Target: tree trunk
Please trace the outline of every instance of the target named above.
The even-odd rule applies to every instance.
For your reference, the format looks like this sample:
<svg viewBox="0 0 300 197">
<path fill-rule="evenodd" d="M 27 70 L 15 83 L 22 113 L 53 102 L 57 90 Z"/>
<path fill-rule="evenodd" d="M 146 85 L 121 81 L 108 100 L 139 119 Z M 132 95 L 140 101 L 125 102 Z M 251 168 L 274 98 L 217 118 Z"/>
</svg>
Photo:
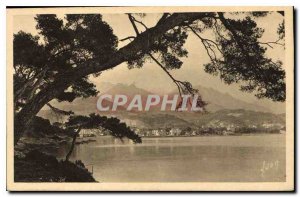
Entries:
<svg viewBox="0 0 300 197">
<path fill-rule="evenodd" d="M 81 131 L 81 127 L 79 127 L 75 133 L 73 137 L 72 143 L 69 151 L 67 155 L 66 154 L 66 159 L 64 160 L 69 161 L 69 159 L 73 151 L 75 144 L 77 136 L 80 132 Z"/>
</svg>

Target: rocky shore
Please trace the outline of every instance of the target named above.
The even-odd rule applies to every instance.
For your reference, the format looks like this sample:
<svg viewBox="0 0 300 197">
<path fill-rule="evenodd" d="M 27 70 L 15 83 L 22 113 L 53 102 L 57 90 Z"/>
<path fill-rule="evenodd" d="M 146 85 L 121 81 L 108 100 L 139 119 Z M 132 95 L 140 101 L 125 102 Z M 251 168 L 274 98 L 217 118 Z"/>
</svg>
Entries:
<svg viewBox="0 0 300 197">
<path fill-rule="evenodd" d="M 54 135 L 23 137 L 18 143 L 15 147 L 15 151 L 14 164 L 15 173 L 14 181 L 17 182 L 94 182 L 96 181 L 88 170 L 83 163 L 79 160 L 74 162 L 57 159 L 55 155 L 60 147 L 66 145 L 71 142 L 71 136 L 64 134 L 54 134 Z M 88 143 L 94 140 L 90 139 L 87 140 L 79 140 L 77 144 Z"/>
</svg>

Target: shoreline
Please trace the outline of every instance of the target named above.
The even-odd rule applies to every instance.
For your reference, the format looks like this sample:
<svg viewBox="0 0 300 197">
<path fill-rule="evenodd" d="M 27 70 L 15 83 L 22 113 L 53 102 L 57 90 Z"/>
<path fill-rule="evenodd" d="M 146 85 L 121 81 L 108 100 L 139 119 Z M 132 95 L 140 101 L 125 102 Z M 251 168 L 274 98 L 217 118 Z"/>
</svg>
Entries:
<svg viewBox="0 0 300 197">
<path fill-rule="evenodd" d="M 267 135 L 285 135 L 285 133 L 252 133 L 248 134 L 239 134 L 223 135 L 218 135 L 214 134 L 208 135 L 201 135 L 185 136 L 140 136 L 143 138 L 164 138 L 181 137 L 215 137 L 217 136 L 221 137 L 238 136 L 251 136 L 264 135 L 262 136 Z M 104 136 L 98 136 L 95 138 L 102 137 L 113 137 L 111 136 L 108 135 Z"/>
</svg>

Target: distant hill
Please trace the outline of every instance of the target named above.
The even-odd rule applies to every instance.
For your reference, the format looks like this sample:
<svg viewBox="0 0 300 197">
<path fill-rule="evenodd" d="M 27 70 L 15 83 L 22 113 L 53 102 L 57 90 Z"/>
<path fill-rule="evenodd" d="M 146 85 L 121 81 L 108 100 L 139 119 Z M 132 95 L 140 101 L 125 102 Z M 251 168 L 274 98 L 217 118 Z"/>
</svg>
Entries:
<svg viewBox="0 0 300 197">
<path fill-rule="evenodd" d="M 244 119 L 243 122 L 248 125 L 251 121 L 256 122 L 261 121 L 254 118 L 263 117 L 263 120 L 278 120 L 278 117 L 285 117 L 285 113 L 282 113 L 278 116 L 271 113 L 281 112 L 283 109 L 276 109 L 276 107 L 271 108 L 260 105 L 265 102 L 250 103 L 234 97 L 229 94 L 223 93 L 214 89 L 201 86 L 196 86 L 204 101 L 208 102 L 207 109 L 209 113 L 205 115 L 190 112 L 186 113 L 166 112 L 159 112 L 159 106 L 151 112 L 129 112 L 125 110 L 127 106 L 119 107 L 117 112 L 101 112 L 101 114 L 111 116 L 120 116 L 122 119 L 138 121 L 140 125 L 147 127 L 155 125 L 157 126 L 161 126 L 170 124 L 179 126 L 189 124 L 193 124 L 198 125 L 206 122 L 210 122 L 210 119 L 215 119 L 220 118 L 227 121 L 237 121 L 241 123 L 240 119 Z M 78 114 L 83 114 L 85 115 L 98 112 L 96 107 L 97 101 L 97 96 L 84 99 L 78 98 L 71 103 L 65 102 L 60 103 L 54 100 L 52 104 L 57 107 L 64 110 L 71 110 Z M 110 95 L 121 94 L 126 95 L 130 98 L 137 94 L 142 95 L 143 104 L 145 104 L 145 98 L 152 93 L 136 86 L 133 83 L 132 85 L 104 83 L 101 89 L 101 94 L 112 94 Z M 53 121 L 57 120 L 57 119 L 46 106 L 39 114 L 41 116 L 49 119 Z M 238 109 L 242 111 L 242 116 L 233 116 L 228 119 L 227 110 L 237 113 Z M 105 100 L 104 105 L 112 106 L 112 101 Z M 170 95 L 178 93 L 174 90 L 169 93 Z M 267 102 L 265 100 L 266 106 L 271 106 L 273 105 Z M 247 121 L 249 117 L 253 117 Z M 284 108 L 284 103 L 281 104 Z"/>
<path fill-rule="evenodd" d="M 153 93 L 150 92 L 143 89 L 139 88 L 134 84 L 132 84 L 128 85 L 119 83 L 115 85 L 112 84 L 110 88 L 106 88 L 108 89 L 103 93 L 107 94 L 114 95 L 120 94 L 130 96 L 132 97 L 137 94 L 146 96 Z"/>
<path fill-rule="evenodd" d="M 247 110 L 231 110 L 228 109 L 215 112 L 207 113 L 184 112 L 162 113 L 144 113 L 137 115 L 130 115 L 126 116 L 126 119 L 121 119 L 131 126 L 139 127 L 141 125 L 142 128 L 164 128 L 168 127 L 172 128 L 176 127 L 179 128 L 192 127 L 190 128 L 203 127 L 209 127 L 213 128 L 222 127 L 231 127 L 235 128 L 240 127 L 254 127 L 256 128 L 269 126 L 272 127 L 284 127 L 285 123 L 285 120 L 282 115 L 278 115 L 270 113 L 262 112 L 258 112 Z M 132 122 L 136 123 L 138 122 L 140 124 L 131 124 Z"/>
<path fill-rule="evenodd" d="M 126 119 L 119 117 L 122 120 L 128 124 L 128 125 L 141 128 L 159 128 L 176 127 L 181 128 L 186 127 L 190 125 L 191 127 L 191 123 L 187 120 L 180 118 L 176 116 L 176 113 L 171 114 L 169 113 L 154 113 L 148 112 L 150 113 L 141 113 L 133 115 L 133 114 L 130 115 L 126 117 Z"/>
<path fill-rule="evenodd" d="M 225 109 L 242 109 L 256 111 L 266 112 L 270 112 L 274 113 L 273 108 L 264 107 L 264 106 L 257 103 L 250 103 L 239 99 L 234 97 L 227 93 L 222 93 L 212 88 L 208 88 L 201 86 L 195 86 L 194 88 L 199 90 L 199 94 L 202 96 L 203 100 L 207 102 L 208 103 L 207 108 L 208 111 L 213 112 Z M 169 93 L 171 94 L 177 93 L 177 90 L 173 91 Z"/>
<path fill-rule="evenodd" d="M 213 125 L 211 126 L 222 123 L 225 125 L 231 125 L 229 124 L 236 126 L 243 127 L 253 126 L 260 127 L 265 124 L 267 124 L 276 125 L 276 124 L 284 126 L 285 124 L 285 119 L 282 118 L 282 116 L 264 112 L 258 112 L 247 110 L 240 109 L 236 110 L 221 110 L 213 113 L 209 113 L 204 115 L 193 123 L 203 126 L 204 125 L 206 126 Z"/>
<path fill-rule="evenodd" d="M 207 88 L 199 85 L 194 88 L 198 89 L 200 94 L 203 98 L 208 104 L 207 109 L 212 112 L 225 109 L 243 109 L 255 111 L 268 112 L 279 114 L 285 113 L 285 103 L 276 103 L 271 101 L 267 99 L 259 100 L 260 99 L 251 100 L 243 98 L 237 98 L 233 96 L 228 93 L 223 93 L 213 88 Z M 146 96 L 153 93 L 138 87 L 133 84 L 129 85 L 121 84 L 122 83 L 116 84 L 107 83 L 107 82 L 105 83 L 101 83 L 100 90 L 101 94 L 105 94 L 105 93 L 114 95 L 117 94 L 123 94 L 132 97 L 136 94 L 140 94 L 144 97 L 143 104 Z M 174 88 L 174 90 L 166 93 L 170 95 L 178 94 L 178 90 Z"/>
</svg>

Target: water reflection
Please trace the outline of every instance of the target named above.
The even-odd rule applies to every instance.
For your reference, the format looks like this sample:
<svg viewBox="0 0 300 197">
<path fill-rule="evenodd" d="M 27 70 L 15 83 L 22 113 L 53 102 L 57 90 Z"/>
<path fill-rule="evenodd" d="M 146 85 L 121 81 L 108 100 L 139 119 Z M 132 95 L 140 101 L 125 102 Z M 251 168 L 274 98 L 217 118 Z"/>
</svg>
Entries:
<svg viewBox="0 0 300 197">
<path fill-rule="evenodd" d="M 101 182 L 151 182 L 156 181 L 160 182 L 165 181 L 169 182 L 206 181 L 285 181 L 285 135 L 263 135 L 261 136 L 237 136 L 191 137 L 155 138 L 143 138 L 143 144 L 135 145 L 125 139 L 123 144 L 120 140 L 109 137 L 98 137 L 96 142 L 76 146 L 71 157 L 72 160 L 81 159 L 86 165 L 93 165 L 94 177 Z M 63 147 L 58 153 L 62 158 L 68 149 Z"/>
</svg>

